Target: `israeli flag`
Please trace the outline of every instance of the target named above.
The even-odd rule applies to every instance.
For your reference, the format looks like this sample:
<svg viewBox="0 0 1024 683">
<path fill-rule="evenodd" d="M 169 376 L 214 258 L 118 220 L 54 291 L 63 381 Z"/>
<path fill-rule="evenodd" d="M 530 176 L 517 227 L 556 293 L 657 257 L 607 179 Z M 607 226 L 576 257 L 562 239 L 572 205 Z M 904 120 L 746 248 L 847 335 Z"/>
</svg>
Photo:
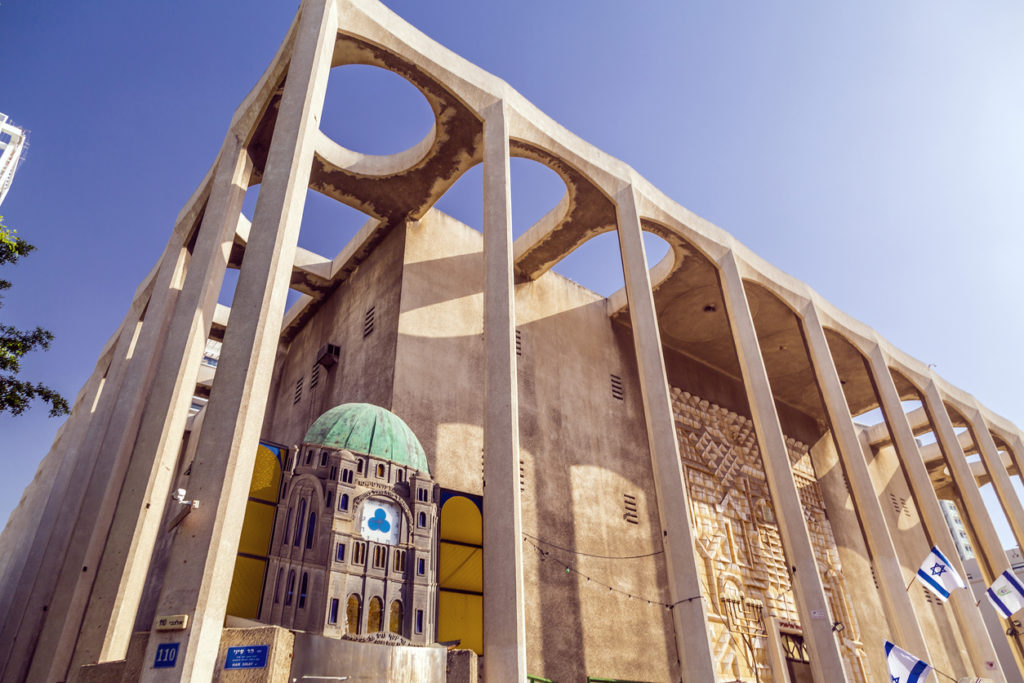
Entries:
<svg viewBox="0 0 1024 683">
<path fill-rule="evenodd" d="M 886 658 L 890 676 L 891 683 L 924 683 L 933 668 L 922 660 L 896 646 L 889 641 L 885 641 Z"/>
<path fill-rule="evenodd" d="M 1024 606 L 1024 587 L 1016 577 L 1009 571 L 1004 571 L 987 590 L 987 596 L 992 603 L 1003 616 L 1008 619 Z"/>
<path fill-rule="evenodd" d="M 925 586 L 941 599 L 945 601 L 953 590 L 966 587 L 964 582 L 952 567 L 949 561 L 937 547 L 932 547 L 931 551 L 917 572 L 918 576 Z"/>
</svg>

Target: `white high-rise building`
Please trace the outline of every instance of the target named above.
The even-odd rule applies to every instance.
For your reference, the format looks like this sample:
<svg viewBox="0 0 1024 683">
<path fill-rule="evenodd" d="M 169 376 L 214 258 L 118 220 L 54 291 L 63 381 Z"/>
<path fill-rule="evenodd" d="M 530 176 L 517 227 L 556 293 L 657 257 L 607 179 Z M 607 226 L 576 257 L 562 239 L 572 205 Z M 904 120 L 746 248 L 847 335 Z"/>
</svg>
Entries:
<svg viewBox="0 0 1024 683">
<path fill-rule="evenodd" d="M 22 129 L 9 122 L 7 115 L 0 113 L 0 205 L 2 205 L 10 187 L 15 173 L 23 157 L 26 146 L 26 132 Z"/>
</svg>

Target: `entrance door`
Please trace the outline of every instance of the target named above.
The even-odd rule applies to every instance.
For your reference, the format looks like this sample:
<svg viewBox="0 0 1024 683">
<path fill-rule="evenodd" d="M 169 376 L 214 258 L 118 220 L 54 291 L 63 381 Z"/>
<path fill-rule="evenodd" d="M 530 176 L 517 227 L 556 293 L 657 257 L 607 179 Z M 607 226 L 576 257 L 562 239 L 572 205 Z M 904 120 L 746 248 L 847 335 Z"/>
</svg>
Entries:
<svg viewBox="0 0 1024 683">
<path fill-rule="evenodd" d="M 814 683 L 811 673 L 809 654 L 802 636 L 793 634 L 780 633 L 790 680 L 791 683 Z"/>
</svg>

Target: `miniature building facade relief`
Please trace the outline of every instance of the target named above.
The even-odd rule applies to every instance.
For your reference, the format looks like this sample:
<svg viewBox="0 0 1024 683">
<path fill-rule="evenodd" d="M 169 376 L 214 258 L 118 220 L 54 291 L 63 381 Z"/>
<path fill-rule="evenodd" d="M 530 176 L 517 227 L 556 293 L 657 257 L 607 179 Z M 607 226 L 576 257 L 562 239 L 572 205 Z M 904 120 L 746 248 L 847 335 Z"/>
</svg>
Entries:
<svg viewBox="0 0 1024 683">
<path fill-rule="evenodd" d="M 768 658 L 768 629 L 776 628 L 785 647 L 791 676 L 810 668 L 801 652 L 803 639 L 792 587 L 751 420 L 673 386 L 672 391 L 673 409 L 696 534 L 702 590 L 709 609 L 709 624 L 720 680 L 773 680 Z M 858 682 L 869 682 L 865 653 L 858 639 L 857 619 L 842 579 L 842 568 L 807 446 L 790 438 L 786 443 L 820 572 L 823 578 L 833 620 L 844 625 L 840 635 L 845 661 Z"/>
</svg>

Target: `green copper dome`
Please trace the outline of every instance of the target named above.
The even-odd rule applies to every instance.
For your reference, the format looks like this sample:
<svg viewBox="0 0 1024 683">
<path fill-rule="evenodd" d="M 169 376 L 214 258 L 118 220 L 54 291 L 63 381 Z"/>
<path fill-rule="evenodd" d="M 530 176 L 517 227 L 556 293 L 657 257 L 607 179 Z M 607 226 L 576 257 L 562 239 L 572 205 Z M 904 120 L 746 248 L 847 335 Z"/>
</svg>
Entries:
<svg viewBox="0 0 1024 683">
<path fill-rule="evenodd" d="M 425 452 L 412 430 L 395 414 L 378 406 L 362 403 L 350 403 L 336 406 L 323 414 L 309 427 L 303 442 L 376 456 L 429 473 Z"/>
</svg>

